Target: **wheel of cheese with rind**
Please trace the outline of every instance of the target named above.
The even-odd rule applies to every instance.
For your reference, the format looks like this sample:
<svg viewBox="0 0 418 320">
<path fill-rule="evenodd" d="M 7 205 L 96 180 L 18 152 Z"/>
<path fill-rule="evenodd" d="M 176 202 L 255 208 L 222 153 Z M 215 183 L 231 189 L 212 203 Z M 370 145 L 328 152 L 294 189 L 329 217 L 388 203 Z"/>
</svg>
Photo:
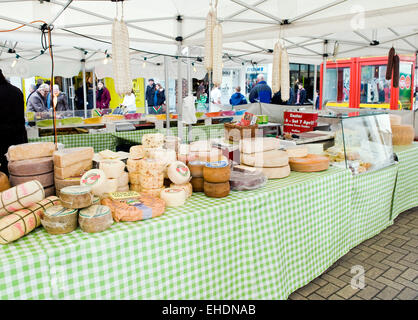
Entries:
<svg viewBox="0 0 418 320">
<path fill-rule="evenodd" d="M 131 185 L 140 185 L 145 188 L 151 189 L 160 188 L 164 185 L 164 174 L 160 173 L 156 175 L 148 175 L 140 173 L 129 173 L 129 178 Z"/>
<path fill-rule="evenodd" d="M 130 154 L 129 159 L 134 159 L 138 160 L 143 158 L 145 157 L 145 153 L 144 146 L 140 145 L 136 145 L 138 146 L 132 146 L 130 149 Z"/>
<path fill-rule="evenodd" d="M 159 148 L 163 147 L 164 143 L 164 135 L 160 133 L 157 133 L 153 134 L 144 134 L 142 137 L 142 145 L 146 148 Z"/>
<path fill-rule="evenodd" d="M 309 154 L 307 157 L 299 158 L 290 158 L 289 160 L 289 164 L 292 171 L 303 172 L 317 172 L 327 170 L 329 167 L 329 158 L 325 156 L 317 155 L 313 154 Z"/>
<path fill-rule="evenodd" d="M 193 188 L 191 183 L 187 183 L 180 185 L 179 185 L 172 183 L 170 186 L 170 188 L 177 189 L 182 189 L 186 192 L 186 196 L 187 198 L 191 197 L 193 192 Z"/>
<path fill-rule="evenodd" d="M 51 157 L 55 149 L 55 144 L 52 142 L 36 142 L 32 143 L 29 143 L 10 146 L 8 150 L 7 157 L 8 161 L 15 161 L 22 160 L 35 159 L 45 157 Z"/>
<path fill-rule="evenodd" d="M 289 159 L 288 155 L 285 151 L 277 150 L 271 150 L 269 151 L 249 154 L 247 153 L 241 153 L 240 158 L 242 164 L 250 166 L 271 168 L 272 167 L 280 167 L 288 165 Z"/>
<path fill-rule="evenodd" d="M 190 170 L 183 162 L 177 161 L 172 163 L 168 166 L 167 173 L 167 174 L 169 178 L 174 184 L 178 184 L 180 185 L 189 182 L 190 178 Z"/>
<path fill-rule="evenodd" d="M 100 197 L 96 196 L 93 196 L 92 205 L 95 205 L 100 204 Z"/>
<path fill-rule="evenodd" d="M 0 192 L 4 191 L 11 188 L 9 180 L 6 174 L 2 172 L 0 172 Z"/>
<path fill-rule="evenodd" d="M 94 169 L 87 171 L 82 177 L 80 181 L 80 185 L 85 186 L 87 186 L 91 188 L 93 195 L 99 196 L 99 197 L 106 193 L 107 193 L 107 178 L 103 170 L 97 169 Z"/>
<path fill-rule="evenodd" d="M 79 209 L 88 207 L 92 205 L 93 199 L 93 195 L 91 191 L 91 187 L 85 186 L 69 186 L 71 187 L 66 187 L 60 190 L 60 199 L 63 207 L 73 209 Z"/>
<path fill-rule="evenodd" d="M 248 170 L 254 172 L 258 172 L 262 173 L 269 179 L 278 179 L 285 178 L 289 176 L 291 172 L 290 166 L 288 165 L 282 167 L 270 168 L 260 168 L 242 165 L 238 165 L 240 166 L 235 166 L 234 169 L 241 169 Z"/>
<path fill-rule="evenodd" d="M 221 198 L 226 197 L 229 195 L 230 191 L 230 185 L 229 181 L 221 183 L 212 183 L 205 181 L 204 182 L 204 192 L 206 196 L 214 198 Z"/>
<path fill-rule="evenodd" d="M 304 146 L 291 146 L 286 148 L 286 152 L 289 158 L 292 157 L 305 157 L 309 154 L 309 150 L 308 147 Z"/>
<path fill-rule="evenodd" d="M 164 187 L 154 189 L 150 189 L 144 188 L 141 187 L 140 195 L 148 195 L 154 197 L 158 197 L 159 199 L 161 192 L 166 188 Z"/>
<path fill-rule="evenodd" d="M 240 149 L 241 153 L 255 153 L 262 152 L 279 149 L 280 147 L 280 142 L 278 139 L 274 138 L 266 138 L 259 137 L 255 138 L 249 138 L 241 139 L 240 142 Z"/>
<path fill-rule="evenodd" d="M 190 182 L 192 185 L 193 192 L 203 192 L 204 190 L 204 181 L 203 177 L 193 177 Z"/>
<path fill-rule="evenodd" d="M 178 207 L 184 205 L 187 197 L 186 193 L 183 189 L 179 189 L 169 188 L 161 191 L 160 198 L 165 201 L 166 206 L 169 207 Z"/>
<path fill-rule="evenodd" d="M 65 187 L 77 185 L 80 185 L 81 177 L 83 176 L 78 176 L 80 177 L 72 177 L 64 179 L 59 179 L 55 177 L 54 178 L 54 182 L 56 190 L 58 190 L 58 191 Z"/>
<path fill-rule="evenodd" d="M 60 167 L 64 168 L 72 165 L 77 163 L 81 161 L 90 160 L 92 161 L 94 156 L 94 149 L 91 147 L 80 147 L 76 148 L 70 148 L 58 150 L 53 153 L 53 159 L 54 165 Z"/>
<path fill-rule="evenodd" d="M 188 162 L 187 166 L 188 166 L 192 177 L 195 178 L 202 178 L 203 176 L 203 169 L 207 162 L 203 161 L 190 161 L 192 162 Z"/>
<path fill-rule="evenodd" d="M 203 169 L 203 177 L 205 181 L 213 183 L 223 183 L 229 181 L 231 168 L 230 167 L 229 163 L 225 161 L 220 161 L 216 162 L 212 162 L 206 163 L 205 167 Z"/>
<path fill-rule="evenodd" d="M 40 182 L 44 188 L 46 188 L 54 185 L 54 175 L 53 171 L 48 173 L 31 176 L 18 176 L 10 175 L 10 183 L 12 187 L 29 181 L 36 180 Z"/>
<path fill-rule="evenodd" d="M 390 116 L 390 122 L 391 126 L 397 125 L 401 125 L 402 121 L 402 117 L 398 115 L 392 114 L 388 115 Z"/>
<path fill-rule="evenodd" d="M 43 158 L 32 159 L 28 160 L 12 161 L 8 163 L 8 168 L 9 174 L 16 176 L 31 176 L 45 174 L 54 171 L 54 163 L 52 157 L 45 157 Z"/>
<path fill-rule="evenodd" d="M 97 205 L 93 205 L 89 207 L 81 210 L 80 209 L 78 220 L 80 227 L 84 232 L 91 233 L 95 233 L 104 231 L 112 226 L 113 222 L 112 212 L 108 206 Z"/>
<path fill-rule="evenodd" d="M 54 206 L 46 209 L 41 215 L 41 223 L 47 232 L 53 235 L 64 234 L 74 231 L 77 227 L 78 209 L 69 209 L 62 206 Z"/>
<path fill-rule="evenodd" d="M 117 179 L 123 174 L 125 167 L 125 163 L 119 160 L 102 160 L 99 165 L 99 169 L 104 171 L 108 179 Z"/>
<path fill-rule="evenodd" d="M 89 170 L 92 168 L 92 160 L 83 160 L 81 161 L 66 167 L 62 167 L 54 166 L 54 174 L 56 178 L 61 179 L 65 179 L 71 177 L 80 175 Z"/>
<path fill-rule="evenodd" d="M 412 125 L 395 125 L 393 126 L 392 127 L 392 144 L 395 145 L 409 145 L 413 143 L 415 134 L 414 129 Z"/>
<path fill-rule="evenodd" d="M 223 157 L 222 150 L 217 148 L 213 148 L 209 151 L 204 151 L 190 152 L 187 156 L 187 162 L 198 161 L 208 162 L 212 162 L 221 161 Z"/>
</svg>

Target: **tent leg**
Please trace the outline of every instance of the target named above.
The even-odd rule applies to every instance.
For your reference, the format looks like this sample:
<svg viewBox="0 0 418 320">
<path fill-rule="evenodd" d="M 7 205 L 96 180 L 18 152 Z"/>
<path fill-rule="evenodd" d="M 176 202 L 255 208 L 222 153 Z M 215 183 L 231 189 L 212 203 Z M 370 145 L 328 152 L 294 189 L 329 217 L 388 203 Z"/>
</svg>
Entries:
<svg viewBox="0 0 418 320">
<path fill-rule="evenodd" d="M 325 40 L 324 43 L 323 63 L 323 67 L 322 84 L 321 82 L 322 90 L 322 95 L 321 108 L 322 110 L 325 105 L 325 101 L 326 101 L 325 97 L 326 83 L 326 79 L 327 61 L 327 55 L 328 57 L 327 50 L 327 46 L 328 40 Z"/>
<path fill-rule="evenodd" d="M 82 62 L 82 66 L 83 82 L 83 91 L 84 113 L 84 117 L 87 118 L 87 98 L 86 81 L 86 77 L 85 60 L 85 55 L 84 53 L 84 58 Z"/>
<path fill-rule="evenodd" d="M 182 85 L 181 58 L 180 58 L 182 54 L 182 18 L 183 17 L 179 16 L 177 17 L 178 37 L 179 39 L 177 47 L 177 53 L 178 57 L 177 66 L 178 70 L 177 75 L 177 102 L 178 124 L 178 136 L 180 139 L 181 144 L 183 141 L 183 124 L 182 122 L 183 118 L 182 95 Z"/>
<path fill-rule="evenodd" d="M 167 136 L 169 135 L 170 127 L 170 113 L 169 94 L 169 79 L 168 66 L 169 60 L 167 56 L 164 56 L 164 66 L 165 82 L 166 102 L 166 124 Z"/>
<path fill-rule="evenodd" d="M 314 68 L 314 80 L 313 97 L 313 108 L 315 111 L 316 107 L 317 92 L 317 66 L 315 63 Z"/>
<path fill-rule="evenodd" d="M 93 94 L 93 109 L 96 108 L 96 82 L 95 67 L 94 68 L 92 72 L 92 78 Z"/>
</svg>

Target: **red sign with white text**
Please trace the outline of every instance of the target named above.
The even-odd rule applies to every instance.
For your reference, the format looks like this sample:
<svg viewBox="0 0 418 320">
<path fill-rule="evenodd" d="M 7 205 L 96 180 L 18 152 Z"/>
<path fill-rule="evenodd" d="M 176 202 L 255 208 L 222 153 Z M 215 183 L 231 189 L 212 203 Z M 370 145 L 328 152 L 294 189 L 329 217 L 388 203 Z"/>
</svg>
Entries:
<svg viewBox="0 0 418 320">
<path fill-rule="evenodd" d="M 317 124 L 318 117 L 318 113 L 294 112 L 284 112 L 284 133 L 299 133 L 313 131 Z"/>
</svg>

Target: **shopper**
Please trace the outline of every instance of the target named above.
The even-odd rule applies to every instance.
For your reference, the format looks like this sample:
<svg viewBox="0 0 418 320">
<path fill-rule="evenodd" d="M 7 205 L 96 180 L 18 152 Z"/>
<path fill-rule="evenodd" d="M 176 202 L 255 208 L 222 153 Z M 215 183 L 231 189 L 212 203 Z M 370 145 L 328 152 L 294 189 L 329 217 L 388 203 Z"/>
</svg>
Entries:
<svg viewBox="0 0 418 320">
<path fill-rule="evenodd" d="M 130 94 L 125 95 L 124 99 L 122 103 L 122 106 L 126 107 L 126 111 L 129 113 L 136 113 L 136 97 L 133 89 L 132 89 Z"/>
<path fill-rule="evenodd" d="M 274 94 L 273 98 L 272 96 L 271 104 L 284 105 L 293 105 L 295 102 L 295 97 L 294 91 L 292 87 L 290 87 L 289 90 L 289 98 L 287 101 L 283 101 L 281 98 L 281 90 Z"/>
<path fill-rule="evenodd" d="M 215 84 L 210 94 L 210 98 L 211 102 L 210 107 L 210 112 L 217 112 L 222 110 L 221 107 L 221 92 L 218 84 Z"/>
<path fill-rule="evenodd" d="M 36 82 L 36 90 L 40 88 L 39 87 L 44 83 L 44 80 L 40 78 L 38 78 Z"/>
<path fill-rule="evenodd" d="M 257 102 L 264 103 L 270 103 L 271 101 L 272 95 L 272 91 L 270 87 L 267 84 L 262 74 L 257 75 L 257 83 L 251 90 L 249 97 L 250 102 L 253 103 Z"/>
<path fill-rule="evenodd" d="M 155 88 L 153 97 L 152 106 L 148 106 L 149 110 L 149 114 L 163 114 L 165 111 L 165 107 L 164 109 L 166 97 L 165 96 L 165 91 L 161 84 L 160 85 L 159 83 L 155 85 Z"/>
<path fill-rule="evenodd" d="M 296 105 L 303 105 L 305 103 L 306 99 L 306 91 L 303 86 L 303 84 L 299 82 L 298 85 L 298 89 L 296 99 Z"/>
<path fill-rule="evenodd" d="M 98 88 L 96 98 L 96 107 L 99 109 L 107 109 L 109 108 L 109 104 L 111 100 L 111 98 L 109 90 L 104 86 L 103 82 L 100 81 L 98 84 Z M 88 109 L 92 109 L 94 107 L 90 106 L 89 107 L 91 107 Z"/>
<path fill-rule="evenodd" d="M 44 83 L 32 94 L 28 101 L 27 107 L 27 111 L 30 112 L 46 112 L 48 111 L 47 107 L 46 98 L 49 92 L 49 85 Z"/>
<path fill-rule="evenodd" d="M 84 110 L 84 96 L 83 83 L 80 83 L 75 91 L 75 106 L 77 110 Z"/>
<path fill-rule="evenodd" d="M 239 86 L 235 88 L 235 93 L 231 96 L 230 101 L 229 101 L 232 106 L 241 105 L 247 104 L 247 101 L 244 95 L 242 94 L 241 93 L 241 87 Z"/>
<path fill-rule="evenodd" d="M 196 100 L 200 100 L 200 96 L 205 90 L 204 82 L 202 81 L 201 81 L 198 87 L 196 94 Z"/>
<path fill-rule="evenodd" d="M 29 90 L 29 94 L 26 100 L 26 106 L 27 104 L 27 103 L 30 97 L 37 89 L 37 88 L 36 84 L 31 84 Z"/>
<path fill-rule="evenodd" d="M 148 84 L 146 90 L 146 99 L 148 107 L 150 107 L 154 106 L 154 102 L 155 88 L 156 86 L 153 79 L 152 78 L 148 80 Z"/>
<path fill-rule="evenodd" d="M 199 98 L 199 99 L 195 101 L 197 101 L 197 105 L 196 110 L 198 112 L 208 112 L 207 103 L 207 96 L 208 98 L 205 88 L 203 88 Z"/>
<path fill-rule="evenodd" d="M 3 137 L 0 141 L 0 170 L 6 174 L 8 174 L 7 161 L 5 154 L 7 153 L 9 146 L 28 142 L 25 125 L 24 106 L 24 96 L 20 89 L 10 84 L 5 78 L 1 70 L 0 71 L 0 111 L 2 115 L 0 118 L 0 136 Z"/>
<path fill-rule="evenodd" d="M 54 85 L 53 88 L 53 95 L 57 97 L 56 111 L 66 111 L 70 110 L 68 103 L 67 97 L 64 93 L 60 91 L 59 85 Z"/>
</svg>

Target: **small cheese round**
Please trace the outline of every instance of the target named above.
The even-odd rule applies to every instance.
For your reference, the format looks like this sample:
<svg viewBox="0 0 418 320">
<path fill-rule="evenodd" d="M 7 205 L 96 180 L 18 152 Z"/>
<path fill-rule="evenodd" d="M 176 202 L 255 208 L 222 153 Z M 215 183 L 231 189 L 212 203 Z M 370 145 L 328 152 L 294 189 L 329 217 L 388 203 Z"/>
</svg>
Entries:
<svg viewBox="0 0 418 320">
<path fill-rule="evenodd" d="M 6 174 L 2 172 L 0 172 L 0 192 L 4 191 L 11 188 L 8 178 Z"/>
<path fill-rule="evenodd" d="M 302 158 L 290 158 L 289 160 L 289 164 L 292 171 L 303 172 L 315 172 L 327 170 L 329 167 L 329 163 L 330 161 L 328 157 L 319 155 L 310 154 L 306 157 Z"/>
<path fill-rule="evenodd" d="M 76 209 L 85 208 L 92 205 L 93 197 L 91 192 L 91 188 L 86 186 L 69 186 L 71 187 L 66 187 L 60 190 L 60 199 L 63 207 L 67 208 Z"/>
<path fill-rule="evenodd" d="M 51 234 L 55 235 L 68 233 L 74 231 L 77 227 L 77 223 L 78 209 L 69 209 L 62 206 L 54 206 L 44 210 L 41 216 L 41 222 L 46 231 Z"/>
<path fill-rule="evenodd" d="M 193 188 L 191 183 L 184 183 L 186 184 L 179 185 L 175 184 L 172 184 L 171 183 L 170 188 L 177 189 L 182 189 L 186 192 L 186 196 L 187 198 L 191 197 L 193 192 Z"/>
<path fill-rule="evenodd" d="M 168 168 L 167 171 L 168 176 L 171 181 L 176 184 L 184 184 L 190 181 L 190 171 L 188 167 L 182 162 L 178 161 L 175 162 L 171 163 Z"/>
<path fill-rule="evenodd" d="M 141 163 L 143 162 L 139 161 L 142 159 L 131 159 L 131 158 L 127 160 L 127 166 L 128 172 L 132 173 L 136 172 L 140 172 L 139 171 L 141 167 Z"/>
<path fill-rule="evenodd" d="M 145 157 L 145 151 L 143 146 L 142 145 L 138 145 L 136 146 L 132 146 L 130 149 L 130 153 L 129 158 L 132 159 L 141 159 Z"/>
<path fill-rule="evenodd" d="M 188 163 L 188 165 L 189 169 L 193 178 L 199 178 L 203 177 L 203 169 L 206 164 L 206 162 L 202 161 L 192 161 Z"/>
<path fill-rule="evenodd" d="M 109 207 L 100 205 L 94 205 L 87 208 L 80 210 L 79 215 L 78 221 L 81 229 L 85 232 L 92 233 L 101 232 L 111 227 L 113 220 L 111 211 Z"/>
<path fill-rule="evenodd" d="M 141 187 L 140 195 L 148 195 L 154 197 L 158 197 L 159 199 L 161 192 L 166 188 L 164 187 L 154 189 L 150 189 L 144 188 Z"/>
<path fill-rule="evenodd" d="M 207 163 L 203 169 L 203 177 L 205 181 L 213 183 L 219 183 L 228 182 L 230 178 L 230 171 L 231 171 L 229 163 L 225 161 L 217 161 L 219 162 L 215 162 Z"/>
<path fill-rule="evenodd" d="M 117 192 L 118 188 L 118 179 L 109 179 L 108 177 L 107 182 L 107 193 Z"/>
<path fill-rule="evenodd" d="M 108 180 L 109 178 L 114 179 L 118 179 L 123 173 L 125 168 L 125 164 L 122 161 L 118 160 L 102 160 L 99 165 L 99 169 L 104 171 Z"/>
<path fill-rule="evenodd" d="M 295 146 L 291 147 L 288 147 L 286 150 L 288 157 L 306 157 L 308 154 L 308 148 L 305 146 Z"/>
<path fill-rule="evenodd" d="M 204 190 L 204 179 L 202 178 L 197 178 L 193 177 L 191 180 L 192 188 L 193 188 L 193 192 L 203 192 Z"/>
<path fill-rule="evenodd" d="M 167 207 L 178 207 L 184 205 L 185 202 L 187 197 L 186 198 L 186 193 L 183 189 L 179 189 L 169 188 L 162 191 L 161 190 L 160 198 L 165 201 Z"/>
<path fill-rule="evenodd" d="M 204 182 L 204 192 L 206 196 L 216 198 L 222 198 L 228 196 L 230 192 L 230 186 L 229 181 L 221 183 L 212 183 L 205 181 Z"/>
<path fill-rule="evenodd" d="M 107 179 L 106 175 L 103 170 L 97 169 L 92 169 L 85 173 L 82 177 L 80 181 L 80 185 L 91 187 L 93 195 L 101 196 L 106 193 L 107 193 Z"/>
</svg>

